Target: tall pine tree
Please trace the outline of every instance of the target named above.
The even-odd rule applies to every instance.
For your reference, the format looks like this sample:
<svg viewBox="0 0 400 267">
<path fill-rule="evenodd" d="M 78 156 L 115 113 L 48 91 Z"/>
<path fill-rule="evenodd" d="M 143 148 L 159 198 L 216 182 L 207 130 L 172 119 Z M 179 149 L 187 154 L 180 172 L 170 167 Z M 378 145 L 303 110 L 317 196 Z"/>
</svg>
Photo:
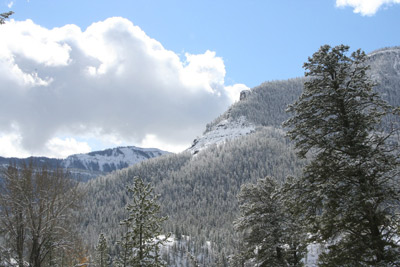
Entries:
<svg viewBox="0 0 400 267">
<path fill-rule="evenodd" d="M 162 231 L 161 224 L 168 218 L 159 216 L 160 211 L 160 207 L 157 202 L 158 196 L 153 193 L 153 187 L 149 184 L 145 184 L 141 178 L 135 176 L 133 187 L 128 187 L 128 192 L 132 194 L 132 201 L 126 207 L 130 217 L 121 222 L 127 229 L 125 235 L 120 243 L 123 246 L 122 251 L 128 254 L 120 255 L 119 266 L 137 266 L 141 267 L 148 266 L 166 266 L 160 255 L 160 247 L 167 239 L 169 235 L 162 235 Z"/>
<path fill-rule="evenodd" d="M 304 91 L 298 100 L 287 109 L 294 115 L 283 124 L 289 128 L 288 136 L 295 142 L 300 157 L 310 156 L 311 160 L 294 188 L 298 213 L 303 219 L 313 240 L 327 244 L 327 250 L 319 258 L 320 266 L 387 266 L 399 260 L 400 256 L 395 236 L 399 218 L 397 214 L 399 197 L 398 168 L 398 148 L 390 141 L 392 134 L 398 129 L 387 127 L 381 131 L 382 118 L 394 110 L 373 91 L 374 84 L 368 75 L 367 55 L 359 49 L 348 56 L 349 47 L 342 45 L 332 48 L 325 44 L 304 65 L 308 79 L 304 85 Z"/>
<path fill-rule="evenodd" d="M 97 243 L 96 250 L 96 254 L 95 258 L 96 266 L 99 267 L 106 267 L 110 265 L 110 260 L 109 251 L 106 238 L 105 239 L 104 234 L 101 233 L 99 236 L 98 245 Z"/>
<path fill-rule="evenodd" d="M 296 222 L 292 220 L 292 216 L 283 204 L 281 192 L 281 188 L 274 179 L 270 177 L 258 180 L 256 184 L 246 184 L 242 186 L 238 197 L 240 204 L 241 216 L 235 222 L 235 227 L 242 232 L 244 244 L 241 251 L 235 258 L 235 264 L 246 266 L 244 261 L 255 266 L 302 266 L 301 260 L 304 253 L 304 247 L 300 246 L 300 236 Z"/>
</svg>

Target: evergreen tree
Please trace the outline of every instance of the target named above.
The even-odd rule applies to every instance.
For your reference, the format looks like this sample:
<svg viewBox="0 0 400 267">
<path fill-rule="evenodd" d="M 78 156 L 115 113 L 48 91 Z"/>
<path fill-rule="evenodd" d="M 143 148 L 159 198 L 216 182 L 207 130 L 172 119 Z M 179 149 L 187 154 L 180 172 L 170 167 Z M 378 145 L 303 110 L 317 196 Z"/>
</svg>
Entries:
<svg viewBox="0 0 400 267">
<path fill-rule="evenodd" d="M 129 229 L 127 225 L 127 224 L 122 222 L 125 226 L 126 230 L 124 234 L 121 239 L 117 242 L 120 248 L 119 254 L 116 260 L 115 261 L 115 265 L 118 267 L 125 267 L 129 266 L 129 258 L 132 251 L 133 250 L 132 243 L 130 240 Z"/>
<path fill-rule="evenodd" d="M 302 252 L 300 249 L 297 232 L 295 230 L 295 225 L 286 211 L 285 207 L 282 205 L 280 189 L 275 179 L 268 177 L 263 179 L 259 179 L 256 184 L 246 184 L 242 186 L 239 196 L 240 208 L 242 215 L 235 223 L 236 228 L 244 233 L 244 250 L 236 257 L 237 265 L 240 258 L 250 260 L 258 266 L 301 266 Z"/>
<path fill-rule="evenodd" d="M 284 214 L 284 218 L 281 222 L 282 233 L 283 239 L 285 243 L 285 253 L 286 259 L 288 266 L 304 266 L 302 261 L 307 251 L 307 247 L 305 243 L 306 235 L 304 230 L 301 224 L 301 220 L 298 219 L 296 212 L 297 211 L 296 206 L 297 204 L 294 199 L 292 195 L 292 186 L 296 184 L 293 177 L 289 176 L 280 188 L 278 200 L 279 201 Z"/>
<path fill-rule="evenodd" d="M 159 217 L 160 207 L 157 202 L 158 196 L 153 193 L 153 187 L 149 184 L 145 184 L 141 178 L 135 176 L 133 187 L 128 187 L 128 192 L 132 194 L 132 202 L 128 204 L 126 208 L 129 214 L 129 217 L 120 223 L 128 228 L 128 229 L 121 243 L 124 246 L 123 251 L 128 251 L 127 262 L 128 266 L 138 266 L 142 267 L 147 266 L 166 266 L 159 254 L 160 246 L 166 241 L 169 236 L 161 236 L 161 225 L 168 217 Z"/>
<path fill-rule="evenodd" d="M 294 115 L 283 124 L 290 127 L 288 135 L 295 143 L 298 153 L 302 157 L 310 156 L 311 161 L 305 168 L 294 189 L 297 212 L 302 218 L 314 240 L 327 245 L 327 250 L 319 258 L 321 266 L 388 266 L 400 258 L 397 243 L 395 239 L 399 218 L 396 213 L 399 198 L 398 171 L 398 150 L 393 142 L 389 142 L 392 134 L 398 129 L 387 127 L 385 134 L 380 128 L 382 117 L 394 110 L 373 91 L 374 84 L 367 75 L 369 67 L 366 63 L 367 58 L 364 52 L 358 50 L 347 56 L 348 46 L 341 45 L 333 48 L 325 44 L 304 65 L 308 79 L 304 85 L 304 91 L 298 100 L 287 109 Z"/>
<path fill-rule="evenodd" d="M 106 238 L 105 238 L 103 233 L 102 232 L 99 236 L 98 245 L 97 243 L 96 250 L 96 258 L 95 256 L 96 267 L 106 267 L 110 265 L 110 259 L 107 242 Z"/>
</svg>

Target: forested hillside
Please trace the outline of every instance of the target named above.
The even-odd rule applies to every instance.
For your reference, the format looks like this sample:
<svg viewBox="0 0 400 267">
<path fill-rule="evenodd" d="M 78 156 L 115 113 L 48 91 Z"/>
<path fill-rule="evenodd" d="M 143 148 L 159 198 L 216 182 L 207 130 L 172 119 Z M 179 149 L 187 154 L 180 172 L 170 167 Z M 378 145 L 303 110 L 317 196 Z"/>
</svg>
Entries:
<svg viewBox="0 0 400 267">
<path fill-rule="evenodd" d="M 206 127 L 206 132 L 210 130 L 212 126 L 224 119 L 230 118 L 236 120 L 243 116 L 251 123 L 266 126 L 281 127 L 282 122 L 286 120 L 289 115 L 285 112 L 287 105 L 292 103 L 300 96 L 306 79 L 304 77 L 280 81 L 272 81 L 266 82 L 252 89 L 250 94 L 244 99 L 238 102 L 234 105 L 225 113 L 220 116 Z M 369 63 L 371 67 L 370 72 L 371 77 L 377 83 L 375 90 L 381 94 L 384 99 L 394 106 L 400 106 L 400 47 L 393 47 L 380 49 L 372 52 L 368 55 Z"/>
<path fill-rule="evenodd" d="M 82 231 L 88 234 L 88 239 L 94 244 L 100 232 L 105 232 L 114 243 L 119 237 L 119 221 L 123 219 L 124 213 L 124 207 L 128 201 L 125 186 L 131 183 L 134 176 L 139 176 L 155 185 L 156 192 L 160 195 L 160 201 L 163 214 L 170 216 L 165 225 L 165 230 L 178 235 L 190 235 L 193 239 L 192 248 L 196 256 L 202 254 L 201 247 L 210 240 L 215 253 L 223 253 L 228 256 L 234 251 L 235 239 L 231 222 L 237 217 L 238 207 L 236 196 L 240 189 L 240 185 L 268 175 L 282 181 L 287 175 L 295 175 L 300 171 L 301 162 L 297 160 L 292 148 L 286 142 L 281 131 L 270 128 L 261 128 L 256 133 L 219 146 L 212 146 L 192 157 L 190 153 L 171 155 L 149 160 L 135 166 L 92 181 L 87 186 L 88 204 L 82 214 L 83 227 Z"/>
<path fill-rule="evenodd" d="M 100 232 L 104 232 L 114 244 L 119 238 L 119 223 L 124 217 L 124 207 L 129 200 L 125 187 L 131 184 L 134 176 L 139 176 L 154 185 L 159 196 L 163 215 L 170 216 L 164 227 L 166 232 L 171 232 L 177 236 L 184 235 L 190 236 L 191 240 L 185 249 L 197 256 L 201 263 L 211 266 L 218 258 L 232 254 L 237 246 L 237 237 L 233 230 L 232 222 L 238 215 L 237 195 L 241 185 L 269 175 L 282 182 L 287 175 L 298 175 L 301 171 L 302 162 L 296 157 L 291 144 L 286 138 L 281 123 L 289 117 L 285 110 L 287 106 L 300 96 L 305 78 L 297 78 L 284 81 L 267 82 L 251 90 L 247 97 L 233 105 L 229 110 L 206 127 L 206 134 L 213 126 L 226 119 L 235 120 L 245 117 L 248 122 L 256 126 L 256 131 L 246 136 L 228 141 L 221 145 L 212 145 L 195 155 L 186 152 L 175 155 L 168 155 L 147 161 L 137 165 L 94 180 L 87 184 L 87 204 L 81 216 L 83 233 L 90 244 L 94 244 Z M 394 106 L 398 106 L 400 102 L 398 95 L 400 71 L 400 48 L 391 48 L 374 52 L 369 56 L 372 76 L 378 84 L 375 89 Z M 211 241 L 213 255 L 205 251 L 204 245 L 206 241 Z M 113 250 L 114 255 L 118 251 Z"/>
</svg>

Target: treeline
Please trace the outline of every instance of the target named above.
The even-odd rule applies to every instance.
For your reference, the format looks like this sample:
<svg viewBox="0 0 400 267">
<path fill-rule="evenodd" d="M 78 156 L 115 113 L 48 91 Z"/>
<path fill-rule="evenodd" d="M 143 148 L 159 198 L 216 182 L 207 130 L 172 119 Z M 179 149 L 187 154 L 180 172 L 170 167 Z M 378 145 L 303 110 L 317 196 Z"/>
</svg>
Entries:
<svg viewBox="0 0 400 267">
<path fill-rule="evenodd" d="M 188 153 L 183 153 L 176 155 L 169 155 L 147 161 L 129 168 L 92 181 L 87 184 L 87 204 L 81 214 L 82 226 L 81 231 L 90 244 L 95 244 L 99 233 L 103 231 L 113 245 L 120 236 L 118 225 L 121 219 L 125 217 L 124 208 L 128 200 L 126 193 L 125 186 L 131 184 L 134 176 L 144 177 L 145 181 L 154 184 L 156 193 L 160 195 L 161 214 L 169 217 L 164 226 L 165 232 L 170 232 L 179 237 L 183 235 L 191 237 L 188 250 L 201 259 L 205 252 L 204 244 L 209 240 L 215 254 L 207 258 L 208 264 L 212 263 L 223 254 L 226 258 L 234 252 L 237 240 L 232 223 L 238 215 L 238 205 L 236 197 L 243 183 L 255 181 L 260 177 L 273 176 L 282 181 L 289 175 L 298 175 L 303 162 L 298 160 L 290 145 L 281 132 L 272 128 L 262 128 L 254 134 L 218 146 L 214 146 L 193 156 Z M 117 253 L 111 249 L 111 254 Z"/>
</svg>

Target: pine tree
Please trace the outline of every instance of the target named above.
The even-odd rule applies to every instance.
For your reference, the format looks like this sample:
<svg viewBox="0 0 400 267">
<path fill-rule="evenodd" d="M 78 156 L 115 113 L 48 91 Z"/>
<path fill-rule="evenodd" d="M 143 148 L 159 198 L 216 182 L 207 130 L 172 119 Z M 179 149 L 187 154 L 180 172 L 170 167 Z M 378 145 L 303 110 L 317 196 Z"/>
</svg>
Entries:
<svg viewBox="0 0 400 267">
<path fill-rule="evenodd" d="M 116 260 L 115 261 L 115 265 L 118 267 L 125 267 L 129 266 L 129 261 L 130 255 L 133 249 L 131 240 L 130 239 L 129 229 L 126 223 L 122 222 L 123 225 L 125 225 L 125 233 L 117 243 L 119 245 L 120 249 L 119 254 Z"/>
<path fill-rule="evenodd" d="M 303 259 L 307 251 L 307 247 L 305 243 L 306 235 L 304 230 L 301 224 L 301 222 L 296 215 L 296 203 L 293 198 L 292 193 L 292 187 L 295 183 L 293 177 L 289 176 L 280 188 L 279 191 L 278 201 L 280 202 L 282 213 L 283 211 L 284 216 L 281 222 L 282 239 L 284 240 L 285 246 L 285 258 L 288 266 L 303 266 Z"/>
<path fill-rule="evenodd" d="M 162 230 L 161 225 L 168 217 L 159 217 L 160 207 L 157 202 L 158 196 L 153 193 L 153 187 L 149 184 L 145 184 L 141 178 L 135 176 L 133 187 L 128 187 L 128 192 L 132 194 L 132 202 L 128 204 L 126 208 L 129 214 L 129 217 L 120 223 L 128 228 L 121 244 L 124 245 L 123 251 L 128 251 L 127 262 L 128 266 L 138 266 L 142 267 L 147 266 L 165 266 L 164 262 L 161 258 L 159 253 L 161 245 L 166 242 L 169 235 L 164 236 L 160 235 Z"/>
<path fill-rule="evenodd" d="M 96 258 L 95 256 L 96 267 L 106 267 L 110 265 L 110 260 L 109 251 L 106 238 L 105 238 L 103 233 L 102 232 L 99 236 L 98 245 L 97 243 L 96 250 Z"/>
<path fill-rule="evenodd" d="M 304 250 L 300 250 L 298 234 L 296 231 L 296 226 L 288 213 L 282 203 L 280 188 L 275 179 L 269 177 L 258 180 L 256 184 L 246 184 L 242 186 L 238 196 L 240 204 L 240 210 L 242 215 L 235 223 L 236 228 L 243 233 L 244 244 L 245 250 L 236 256 L 237 264 L 239 259 L 246 259 L 252 261 L 260 266 L 301 266 L 301 261 Z"/>
<path fill-rule="evenodd" d="M 287 109 L 294 115 L 283 124 L 289 128 L 288 135 L 295 143 L 299 156 L 304 157 L 310 156 L 311 161 L 304 169 L 303 174 L 293 188 L 297 212 L 302 217 L 308 232 L 312 234 L 311 239 L 327 245 L 328 250 L 319 257 L 320 266 L 365 266 L 390 265 L 400 258 L 395 238 L 399 220 L 396 210 L 399 198 L 398 171 L 398 149 L 390 139 L 396 128 L 386 127 L 385 132 L 380 128 L 382 118 L 394 110 L 372 90 L 375 85 L 367 75 L 369 67 L 366 63 L 367 55 L 359 49 L 347 57 L 348 46 L 341 45 L 333 48 L 325 44 L 304 65 L 308 79 L 304 85 L 304 91 L 298 100 Z"/>
</svg>

